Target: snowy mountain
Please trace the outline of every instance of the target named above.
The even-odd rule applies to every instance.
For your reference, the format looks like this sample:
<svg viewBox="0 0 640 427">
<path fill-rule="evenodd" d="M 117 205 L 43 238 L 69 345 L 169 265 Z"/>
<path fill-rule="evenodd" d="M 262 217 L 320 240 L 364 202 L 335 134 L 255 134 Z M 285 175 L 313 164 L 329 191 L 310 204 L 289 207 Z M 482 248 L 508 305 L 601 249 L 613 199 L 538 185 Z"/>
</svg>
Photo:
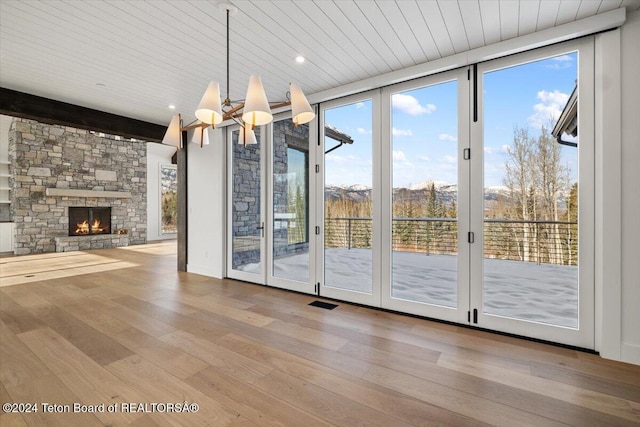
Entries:
<svg viewBox="0 0 640 427">
<path fill-rule="evenodd" d="M 440 181 L 433 182 L 429 181 L 412 185 L 407 188 L 403 187 L 393 188 L 394 199 L 403 198 L 418 203 L 427 199 L 428 191 L 433 183 L 437 199 L 446 204 L 449 204 L 457 200 L 458 185 Z M 337 200 L 344 199 L 356 202 L 361 202 L 371 198 L 371 188 L 367 186 L 359 184 L 347 185 L 327 186 L 325 189 L 325 200 Z M 484 199 L 488 201 L 494 201 L 500 198 L 509 198 L 509 192 L 507 188 L 503 186 L 495 186 L 485 188 L 485 192 Z"/>
</svg>

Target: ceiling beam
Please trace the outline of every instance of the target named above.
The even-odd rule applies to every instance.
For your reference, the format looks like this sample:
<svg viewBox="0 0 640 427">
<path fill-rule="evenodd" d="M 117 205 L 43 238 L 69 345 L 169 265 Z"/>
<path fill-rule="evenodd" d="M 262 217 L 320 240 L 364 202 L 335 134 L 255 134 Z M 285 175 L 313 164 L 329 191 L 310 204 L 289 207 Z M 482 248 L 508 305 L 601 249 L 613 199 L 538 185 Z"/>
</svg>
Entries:
<svg viewBox="0 0 640 427">
<path fill-rule="evenodd" d="M 110 134 L 151 142 L 160 142 L 166 130 L 166 126 L 156 124 L 109 113 L 29 94 L 0 87 L 0 114 L 33 120 L 48 124 L 60 125 Z"/>
</svg>

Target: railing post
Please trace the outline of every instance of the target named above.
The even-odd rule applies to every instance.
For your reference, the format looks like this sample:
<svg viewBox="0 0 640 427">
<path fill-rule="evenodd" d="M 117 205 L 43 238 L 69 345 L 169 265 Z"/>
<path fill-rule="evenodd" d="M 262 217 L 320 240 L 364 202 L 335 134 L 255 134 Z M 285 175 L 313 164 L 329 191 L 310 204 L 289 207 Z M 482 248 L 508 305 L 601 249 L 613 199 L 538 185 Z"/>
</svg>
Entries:
<svg viewBox="0 0 640 427">
<path fill-rule="evenodd" d="M 540 226 L 538 222 L 535 222 L 536 236 L 536 241 L 537 249 L 536 253 L 537 257 L 537 264 L 539 265 L 541 264 L 540 257 L 540 243 L 541 239 L 540 230 Z"/>
<path fill-rule="evenodd" d="M 348 218 L 348 248 L 350 251 L 351 247 L 351 218 Z"/>
</svg>

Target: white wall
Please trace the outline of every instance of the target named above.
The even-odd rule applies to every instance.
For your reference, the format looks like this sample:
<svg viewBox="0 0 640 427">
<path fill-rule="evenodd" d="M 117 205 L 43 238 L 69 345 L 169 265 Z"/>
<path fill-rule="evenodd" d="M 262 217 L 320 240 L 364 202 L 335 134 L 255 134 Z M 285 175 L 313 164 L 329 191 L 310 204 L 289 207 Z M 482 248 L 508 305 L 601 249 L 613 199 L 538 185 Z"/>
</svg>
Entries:
<svg viewBox="0 0 640 427">
<path fill-rule="evenodd" d="M 225 157 L 226 153 L 222 129 L 208 129 L 210 144 L 201 148 L 196 144 L 190 143 L 188 149 L 188 259 L 187 271 L 199 274 L 220 278 L 224 277 L 225 267 L 225 218 L 226 186 Z"/>
<path fill-rule="evenodd" d="M 8 151 L 9 139 L 8 134 L 13 117 L 8 116 L 4 115 L 0 115 L 0 161 L 8 161 Z"/>
<path fill-rule="evenodd" d="M 638 107 L 640 96 L 640 81 L 638 77 L 640 72 L 640 11 L 629 14 L 621 32 L 621 73 L 622 101 L 621 105 L 622 131 L 621 158 L 622 192 L 622 208 L 621 223 L 622 227 L 621 263 L 622 301 L 621 324 L 621 360 L 640 365 L 640 248 L 640 169 L 640 115 Z"/>
<path fill-rule="evenodd" d="M 13 118 L 9 116 L 0 115 L 0 161 L 4 162 L 9 161 L 8 152 L 8 147 L 9 143 L 8 136 L 10 126 Z M 0 253 L 5 252 L 13 252 L 13 223 L 4 222 L 6 223 L 0 223 Z M 0 180 L 0 186 L 7 187 L 9 182 L 7 177 L 2 177 Z M 4 171 L 8 170 L 7 166 L 3 166 L 0 170 Z M 3 198 L 7 196 L 7 191 L 3 190 Z"/>
<path fill-rule="evenodd" d="M 171 157 L 176 151 L 175 147 L 154 143 L 147 143 L 147 241 L 167 239 L 175 239 L 177 234 L 161 234 L 160 229 L 160 165 L 171 165 Z"/>
<path fill-rule="evenodd" d="M 640 124 L 636 102 L 640 96 L 640 83 L 637 78 L 640 61 L 640 11 L 628 14 L 627 21 L 620 29 L 596 35 L 595 96 L 596 121 L 596 257 L 595 262 L 596 280 L 596 347 L 602 357 L 636 364 L 640 364 L 640 262 L 638 215 L 640 204 Z"/>
</svg>

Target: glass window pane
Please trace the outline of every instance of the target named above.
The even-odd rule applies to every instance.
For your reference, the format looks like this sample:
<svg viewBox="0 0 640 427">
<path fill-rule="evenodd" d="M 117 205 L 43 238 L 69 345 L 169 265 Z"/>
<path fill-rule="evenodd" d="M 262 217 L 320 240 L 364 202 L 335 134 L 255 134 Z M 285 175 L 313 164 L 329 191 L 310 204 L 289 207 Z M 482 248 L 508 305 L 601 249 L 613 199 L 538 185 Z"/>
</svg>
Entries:
<svg viewBox="0 0 640 427">
<path fill-rule="evenodd" d="M 261 177 L 261 163 L 260 128 L 256 127 L 255 132 L 258 144 L 244 146 L 238 143 L 239 130 L 232 132 L 232 227 L 232 269 L 256 273 L 261 272 Z"/>
<path fill-rule="evenodd" d="M 457 81 L 453 81 L 399 93 L 392 94 L 392 165 L 393 175 L 392 240 L 392 278 L 391 296 L 395 298 L 450 307 L 457 307 L 457 270 L 458 266 L 457 245 L 458 161 L 458 134 Z"/>
<path fill-rule="evenodd" d="M 161 165 L 160 171 L 161 189 L 161 234 L 172 234 L 177 233 L 177 166 L 173 165 Z"/>
<path fill-rule="evenodd" d="M 574 328 L 578 327 L 578 217 L 578 151 L 576 147 L 559 144 L 553 134 L 560 117 L 570 115 L 571 106 L 577 106 L 577 98 L 571 96 L 577 85 L 577 52 L 571 53 L 486 73 L 484 77 L 484 266 L 483 305 L 484 313 Z M 577 137 L 563 133 L 562 140 L 577 143 Z M 566 128 L 571 134 L 574 126 Z"/>
<path fill-rule="evenodd" d="M 294 126 L 291 119 L 274 122 L 273 127 L 273 252 L 272 266 L 274 277 L 305 282 L 309 281 L 309 125 Z"/>
<path fill-rule="evenodd" d="M 325 230 L 324 261 L 325 271 L 325 286 L 372 294 L 373 259 L 372 248 L 372 193 L 373 159 L 372 130 L 372 100 L 359 102 L 325 110 Z"/>
</svg>

